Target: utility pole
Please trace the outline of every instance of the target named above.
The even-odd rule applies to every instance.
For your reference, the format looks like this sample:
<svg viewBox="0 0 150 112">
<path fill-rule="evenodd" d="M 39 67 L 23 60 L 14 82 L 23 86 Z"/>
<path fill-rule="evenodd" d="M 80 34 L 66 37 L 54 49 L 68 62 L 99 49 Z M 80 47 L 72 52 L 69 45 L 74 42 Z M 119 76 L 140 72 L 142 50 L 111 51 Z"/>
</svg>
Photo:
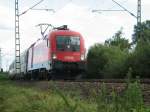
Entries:
<svg viewBox="0 0 150 112">
<path fill-rule="evenodd" d="M 37 3 L 23 12 L 20 14 L 19 13 L 19 7 L 18 0 L 15 0 L 15 64 L 16 74 L 20 74 L 21 70 L 20 55 L 20 38 L 19 23 L 19 17 L 24 14 L 28 12 L 28 11 L 32 9 L 39 4 L 45 0 L 41 0 Z"/>
<path fill-rule="evenodd" d="M 20 39 L 19 24 L 19 13 L 18 0 L 15 0 L 15 64 L 16 74 L 19 74 L 21 71 L 20 56 Z"/>
<path fill-rule="evenodd" d="M 141 38 L 141 0 L 138 0 L 137 5 L 137 39 Z"/>
<path fill-rule="evenodd" d="M 141 23 L 141 0 L 138 0 L 137 11 L 137 25 L 140 25 Z"/>
</svg>

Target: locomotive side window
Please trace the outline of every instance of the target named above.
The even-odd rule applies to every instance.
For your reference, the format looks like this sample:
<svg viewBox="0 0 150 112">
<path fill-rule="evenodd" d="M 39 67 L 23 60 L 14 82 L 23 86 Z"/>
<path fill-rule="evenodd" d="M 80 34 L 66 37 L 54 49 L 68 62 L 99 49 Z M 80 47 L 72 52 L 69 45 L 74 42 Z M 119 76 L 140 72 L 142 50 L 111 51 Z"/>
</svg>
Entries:
<svg viewBox="0 0 150 112">
<path fill-rule="evenodd" d="M 80 51 L 80 40 L 79 36 L 57 36 L 56 38 L 56 42 L 57 50 L 62 51 Z"/>
<path fill-rule="evenodd" d="M 50 48 L 50 43 L 48 39 L 47 40 L 47 47 Z"/>
</svg>

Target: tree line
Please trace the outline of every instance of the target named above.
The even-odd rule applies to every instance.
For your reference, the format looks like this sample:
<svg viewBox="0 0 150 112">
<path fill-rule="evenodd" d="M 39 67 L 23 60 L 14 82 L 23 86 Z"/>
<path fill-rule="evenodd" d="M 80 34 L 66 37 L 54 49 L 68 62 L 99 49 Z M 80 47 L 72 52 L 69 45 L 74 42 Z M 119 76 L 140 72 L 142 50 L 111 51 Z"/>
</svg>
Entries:
<svg viewBox="0 0 150 112">
<path fill-rule="evenodd" d="M 124 37 L 122 30 L 122 28 L 118 31 L 110 38 L 106 40 L 105 41 L 103 44 L 97 43 L 90 47 L 88 51 L 87 58 L 87 67 L 88 77 L 91 78 L 125 78 L 127 73 L 129 70 L 129 68 L 132 72 L 133 77 L 140 76 L 138 77 L 145 78 L 150 78 L 150 20 L 148 20 L 142 23 L 141 23 L 140 27 L 134 26 L 134 31 L 132 37 L 132 42 L 128 42 L 130 41 Z M 139 31 L 140 29 L 140 33 Z"/>
</svg>

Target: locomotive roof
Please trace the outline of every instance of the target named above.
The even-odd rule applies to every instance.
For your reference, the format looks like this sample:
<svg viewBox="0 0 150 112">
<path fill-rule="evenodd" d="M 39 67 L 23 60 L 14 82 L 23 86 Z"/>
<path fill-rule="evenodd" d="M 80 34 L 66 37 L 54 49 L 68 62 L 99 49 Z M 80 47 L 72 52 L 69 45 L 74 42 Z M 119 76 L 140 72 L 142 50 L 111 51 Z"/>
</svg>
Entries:
<svg viewBox="0 0 150 112">
<path fill-rule="evenodd" d="M 38 39 L 37 41 L 30 45 L 30 47 L 28 49 L 35 45 L 35 44 L 41 40 L 45 40 L 51 36 L 49 35 L 76 35 L 80 36 L 82 35 L 78 32 L 67 29 L 61 30 L 63 29 L 55 29 L 51 31 L 50 31 L 48 35 L 47 35 L 43 38 Z"/>
<path fill-rule="evenodd" d="M 50 34 L 59 35 L 65 35 L 63 34 L 70 35 L 82 35 L 80 33 L 75 31 L 69 30 L 54 30 L 50 32 Z"/>
</svg>

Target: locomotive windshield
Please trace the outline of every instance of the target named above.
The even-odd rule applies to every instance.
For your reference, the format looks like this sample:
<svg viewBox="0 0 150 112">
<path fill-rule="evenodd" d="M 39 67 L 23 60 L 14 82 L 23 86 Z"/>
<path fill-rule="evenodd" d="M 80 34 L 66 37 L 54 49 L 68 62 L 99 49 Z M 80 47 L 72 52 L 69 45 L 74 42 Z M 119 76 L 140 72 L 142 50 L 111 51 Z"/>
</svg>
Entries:
<svg viewBox="0 0 150 112">
<path fill-rule="evenodd" d="M 80 51 L 80 40 L 79 36 L 57 36 L 56 38 L 56 42 L 57 50 L 62 51 Z"/>
</svg>

